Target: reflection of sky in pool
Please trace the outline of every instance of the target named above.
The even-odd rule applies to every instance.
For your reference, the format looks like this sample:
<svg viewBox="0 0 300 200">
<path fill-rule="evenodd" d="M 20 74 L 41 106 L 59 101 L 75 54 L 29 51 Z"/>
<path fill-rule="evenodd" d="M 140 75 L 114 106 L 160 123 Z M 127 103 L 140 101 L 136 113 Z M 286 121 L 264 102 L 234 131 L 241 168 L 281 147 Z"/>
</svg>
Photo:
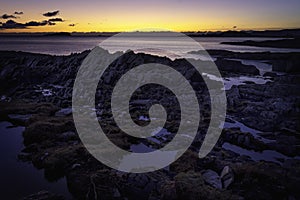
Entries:
<svg viewBox="0 0 300 200">
<path fill-rule="evenodd" d="M 0 173 L 1 197 L 5 199 L 18 199 L 43 190 L 64 195 L 66 198 L 70 198 L 70 194 L 68 191 L 66 182 L 65 178 L 60 179 L 55 182 L 49 182 L 45 179 L 44 175 L 43 170 L 38 170 L 30 163 L 19 161 L 17 157 L 24 147 L 23 142 L 22 132 L 24 131 L 24 127 L 12 127 L 12 124 L 8 122 L 0 122 L 0 150 L 1 158 Z"/>
</svg>

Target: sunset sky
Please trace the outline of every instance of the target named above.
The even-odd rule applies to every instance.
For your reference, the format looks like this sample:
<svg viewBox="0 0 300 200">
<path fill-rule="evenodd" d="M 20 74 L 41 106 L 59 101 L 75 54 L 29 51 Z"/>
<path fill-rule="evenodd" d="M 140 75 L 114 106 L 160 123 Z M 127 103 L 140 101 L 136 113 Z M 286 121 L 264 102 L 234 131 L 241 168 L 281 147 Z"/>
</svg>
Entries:
<svg viewBox="0 0 300 200">
<path fill-rule="evenodd" d="M 161 28 L 176 31 L 204 31 L 209 30 L 213 31 L 224 30 L 247 30 L 251 29 L 255 30 L 270 29 L 293 28 L 300 28 L 300 0 L 253 0 L 249 1 L 233 0 L 152 0 L 145 1 L 141 0 L 53 0 L 49 1 L 45 0 L 0 0 L 0 32 L 57 32 L 64 31 L 71 32 L 75 31 L 80 32 L 88 32 L 93 31 L 102 32 L 125 31 L 147 28 Z"/>
</svg>

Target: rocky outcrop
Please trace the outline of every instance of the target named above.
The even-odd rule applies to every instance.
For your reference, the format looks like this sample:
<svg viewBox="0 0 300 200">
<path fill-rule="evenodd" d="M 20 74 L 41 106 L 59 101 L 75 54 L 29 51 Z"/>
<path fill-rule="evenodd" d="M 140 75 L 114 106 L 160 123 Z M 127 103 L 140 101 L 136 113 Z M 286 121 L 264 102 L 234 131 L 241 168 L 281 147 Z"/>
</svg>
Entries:
<svg viewBox="0 0 300 200">
<path fill-rule="evenodd" d="M 274 71 L 290 73 L 299 73 L 300 71 L 300 64 L 299 57 L 295 56 L 292 56 L 290 59 L 286 60 L 277 60 L 272 62 L 272 70 Z"/>
<path fill-rule="evenodd" d="M 26 127 L 23 133 L 25 148 L 19 156 L 20 160 L 32 162 L 34 166 L 40 169 L 44 169 L 45 177 L 51 182 L 65 175 L 70 192 L 78 199 L 231 199 L 252 199 L 258 196 L 264 199 L 299 199 L 299 192 L 295 186 L 299 185 L 299 168 L 300 164 L 295 156 L 299 156 L 300 141 L 299 136 L 299 74 L 284 74 L 274 75 L 272 81 L 262 85 L 250 84 L 234 86 L 227 92 L 228 117 L 226 122 L 242 122 L 246 127 L 227 127 L 223 132 L 218 142 L 212 151 L 205 158 L 199 159 L 198 152 L 206 133 L 207 125 L 210 121 L 210 106 L 204 84 L 200 76 L 192 69 L 186 70 L 187 63 L 182 60 L 173 60 L 149 55 L 129 53 L 111 65 L 112 69 L 123 73 L 121 63 L 134 63 L 138 65 L 144 62 L 157 62 L 174 67 L 184 75 L 198 91 L 199 103 L 203 107 L 201 115 L 202 119 L 197 136 L 190 148 L 176 161 L 166 168 L 152 173 L 142 174 L 134 174 L 118 172 L 107 167 L 92 157 L 82 144 L 77 134 L 72 117 L 71 98 L 73 84 L 76 72 L 82 61 L 88 52 L 63 57 L 24 53 L 9 52 L 0 55 L 0 81 L 10 83 L 1 88 L 1 94 L 6 95 L 0 101 L 0 119 L 9 121 Z M 166 135 L 154 137 L 152 141 L 139 140 L 129 137 L 111 124 L 104 127 L 107 132 L 107 136 L 117 145 L 125 150 L 129 150 L 132 144 L 141 144 L 148 148 L 160 148 L 172 140 L 176 132 L 178 109 L 173 109 L 172 98 L 166 97 L 158 99 L 167 109 L 171 110 L 170 119 L 166 121 Z M 258 70 L 253 66 L 245 66 L 239 61 L 228 60 L 221 58 L 216 62 L 224 76 L 238 76 L 242 74 L 254 75 L 258 74 Z M 223 148 L 224 143 L 228 143 L 253 153 L 258 153 L 268 150 L 282 153 L 285 157 L 277 159 L 274 163 L 254 161 L 251 156 L 242 155 L 232 150 Z M 152 101 L 146 101 L 141 98 L 145 94 L 157 96 L 162 93 L 167 96 L 166 90 L 161 89 L 151 90 L 146 88 L 145 92 L 140 93 L 130 102 L 130 110 L 135 118 L 142 113 L 141 108 L 151 105 Z M 107 117 L 109 124 L 112 120 L 104 105 L 106 93 L 97 92 L 97 97 L 99 101 L 96 107 L 96 113 Z M 107 72 L 102 81 L 108 85 L 114 82 L 115 78 L 114 74 Z M 231 55 L 242 56 L 242 54 L 223 52 L 220 58 L 226 54 Z M 42 193 L 29 198 L 37 198 L 50 195 Z M 261 54 L 260 58 L 273 56 L 274 54 Z M 249 128 L 257 130 L 262 133 L 253 134 Z M 142 116 L 148 116 L 146 111 Z M 267 143 L 262 139 L 269 139 Z"/>
<path fill-rule="evenodd" d="M 240 62 L 242 61 L 239 61 L 223 59 L 218 58 L 215 62 L 215 63 L 219 69 L 219 70 L 232 73 L 248 74 L 253 75 L 259 75 L 259 71 L 255 66 L 251 65 L 245 65 Z"/>
<path fill-rule="evenodd" d="M 300 47 L 300 40 L 299 38 L 295 38 L 293 39 L 284 39 L 260 41 L 256 41 L 248 40 L 240 42 L 223 42 L 220 44 L 235 45 L 249 46 L 264 47 L 283 48 L 292 48 L 299 49 Z"/>
<path fill-rule="evenodd" d="M 63 196 L 55 194 L 53 194 L 47 191 L 41 191 L 35 194 L 30 195 L 22 199 L 25 200 L 64 200 L 65 198 Z"/>
</svg>

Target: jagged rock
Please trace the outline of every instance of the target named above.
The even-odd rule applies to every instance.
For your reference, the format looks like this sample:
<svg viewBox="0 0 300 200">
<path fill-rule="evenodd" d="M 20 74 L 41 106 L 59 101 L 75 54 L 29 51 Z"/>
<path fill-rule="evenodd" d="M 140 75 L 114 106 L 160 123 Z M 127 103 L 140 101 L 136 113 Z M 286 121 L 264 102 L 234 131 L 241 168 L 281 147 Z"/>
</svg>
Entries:
<svg viewBox="0 0 300 200">
<path fill-rule="evenodd" d="M 41 191 L 35 194 L 30 195 L 24 198 L 23 200 L 64 200 L 65 198 L 63 196 L 55 194 L 53 194 L 47 191 Z"/>
<path fill-rule="evenodd" d="M 114 188 L 113 191 L 113 197 L 116 198 L 120 198 L 121 196 L 121 195 L 118 189 L 116 188 Z"/>
<path fill-rule="evenodd" d="M 67 132 L 62 133 L 60 136 L 61 139 L 65 141 L 72 140 L 77 138 L 77 134 L 75 132 L 71 131 L 67 131 Z"/>
<path fill-rule="evenodd" d="M 55 113 L 55 116 L 59 117 L 71 115 L 72 113 L 72 108 L 64 108 L 60 110 Z"/>
<path fill-rule="evenodd" d="M 291 73 L 299 73 L 300 71 L 300 64 L 299 57 L 294 56 L 294 57 L 291 58 L 287 60 L 277 60 L 272 62 L 272 70 L 275 71 Z"/>
<path fill-rule="evenodd" d="M 202 174 L 204 181 L 213 187 L 218 189 L 222 189 L 222 183 L 219 175 L 215 171 L 208 169 L 209 170 L 205 170 Z"/>
<path fill-rule="evenodd" d="M 277 77 L 277 74 L 274 72 L 266 72 L 262 75 L 265 77 Z"/>
<path fill-rule="evenodd" d="M 259 71 L 255 66 L 251 65 L 245 65 L 240 62 L 242 61 L 239 61 L 223 59 L 218 58 L 215 62 L 215 63 L 219 69 L 219 70 L 234 73 L 241 73 L 255 75 L 259 75 Z"/>
<path fill-rule="evenodd" d="M 162 192 L 161 199 L 164 200 L 175 200 L 177 199 L 177 195 L 176 190 L 175 181 L 171 181 L 169 182 L 168 182 L 163 186 L 161 190 L 162 190 Z"/>
<path fill-rule="evenodd" d="M 222 181 L 223 187 L 223 188 L 227 189 L 234 180 L 234 175 L 232 170 L 229 166 L 225 166 L 222 171 L 220 176 Z"/>
<path fill-rule="evenodd" d="M 9 119 L 17 123 L 24 124 L 29 120 L 32 115 L 33 114 L 9 114 L 8 117 Z"/>
<path fill-rule="evenodd" d="M 210 186 L 205 184 L 204 181 L 203 176 L 199 173 L 198 173 L 190 171 L 186 173 L 180 173 L 173 179 L 175 179 L 176 199 L 195 200 L 202 199 L 211 200 L 218 199 L 223 200 L 228 199 L 240 199 L 240 197 L 232 194 L 230 191 L 221 191 Z M 171 197 L 175 195 L 172 194 L 167 197 Z M 171 189 L 172 192 L 175 189 Z"/>
</svg>

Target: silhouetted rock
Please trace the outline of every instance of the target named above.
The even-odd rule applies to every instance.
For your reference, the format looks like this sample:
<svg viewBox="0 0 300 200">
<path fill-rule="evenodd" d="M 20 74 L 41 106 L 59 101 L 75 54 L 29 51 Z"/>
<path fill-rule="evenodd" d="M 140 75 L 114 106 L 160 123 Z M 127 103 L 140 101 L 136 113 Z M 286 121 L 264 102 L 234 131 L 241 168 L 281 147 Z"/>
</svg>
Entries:
<svg viewBox="0 0 300 200">
<path fill-rule="evenodd" d="M 53 194 L 47 191 L 41 191 L 35 194 L 30 195 L 24 198 L 23 200 L 64 200 L 65 198 L 63 196 L 59 195 Z"/>
<path fill-rule="evenodd" d="M 218 58 L 215 62 L 215 63 L 219 69 L 219 70 L 234 73 L 250 74 L 253 75 L 259 75 L 259 71 L 255 66 L 251 65 L 245 65 L 240 62 L 242 61 L 239 61 L 223 59 Z"/>
<path fill-rule="evenodd" d="M 288 39 L 276 40 L 258 41 L 253 41 L 249 40 L 240 42 L 223 42 L 220 44 L 235 45 L 249 46 L 264 47 L 283 48 L 292 48 L 299 49 L 300 47 L 300 39 L 298 38 L 294 38 L 296 39 Z"/>
</svg>

